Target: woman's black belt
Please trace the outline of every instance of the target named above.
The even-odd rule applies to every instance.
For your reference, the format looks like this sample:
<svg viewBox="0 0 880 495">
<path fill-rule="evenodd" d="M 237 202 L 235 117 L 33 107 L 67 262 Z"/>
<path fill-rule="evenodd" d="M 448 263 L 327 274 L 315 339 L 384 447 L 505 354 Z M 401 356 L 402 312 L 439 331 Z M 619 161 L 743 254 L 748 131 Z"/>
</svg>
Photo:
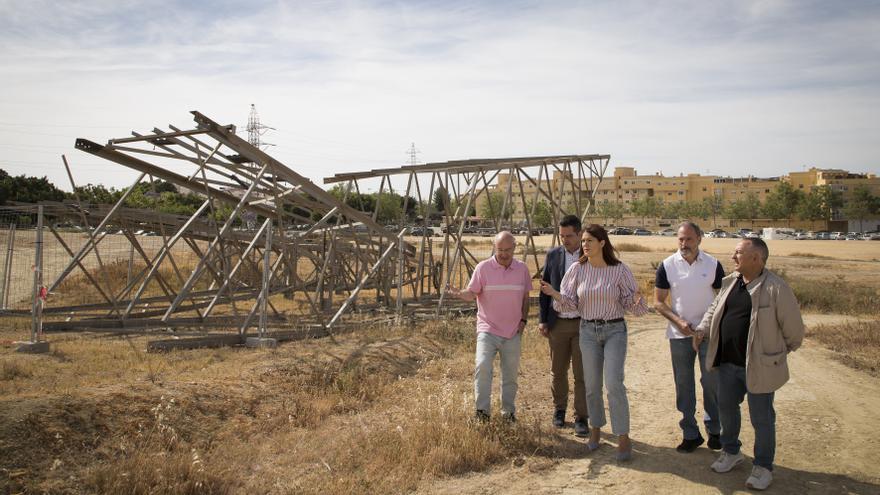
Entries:
<svg viewBox="0 0 880 495">
<path fill-rule="evenodd" d="M 586 322 L 591 323 L 598 325 L 602 325 L 615 323 L 624 321 L 624 318 L 616 318 L 614 319 L 610 319 L 606 320 L 600 319 L 587 319 L 581 320 Z"/>
</svg>

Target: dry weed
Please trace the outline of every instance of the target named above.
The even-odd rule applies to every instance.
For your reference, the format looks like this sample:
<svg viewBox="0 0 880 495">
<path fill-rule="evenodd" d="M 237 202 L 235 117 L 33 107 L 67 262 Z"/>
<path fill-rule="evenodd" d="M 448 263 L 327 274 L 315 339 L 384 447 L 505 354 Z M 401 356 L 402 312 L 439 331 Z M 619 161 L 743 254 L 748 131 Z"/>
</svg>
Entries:
<svg viewBox="0 0 880 495">
<path fill-rule="evenodd" d="M 823 255 L 807 252 L 791 252 L 786 256 L 795 257 L 804 257 L 808 258 L 827 259 L 834 259 L 830 256 Z"/>
<path fill-rule="evenodd" d="M 618 251 L 625 252 L 649 252 L 653 251 L 650 247 L 642 245 L 637 243 L 627 242 L 621 242 L 613 245 Z"/>
<path fill-rule="evenodd" d="M 844 275 L 838 275 L 829 279 L 806 278 L 789 275 L 784 269 L 780 269 L 775 272 L 783 277 L 791 287 L 802 309 L 823 313 L 842 314 L 869 314 L 876 315 L 880 310 L 880 299 L 876 288 L 859 285 L 848 281 Z"/>
<path fill-rule="evenodd" d="M 837 359 L 850 367 L 868 372 L 875 376 L 880 376 L 880 321 L 869 321 L 864 320 L 855 322 L 836 325 L 821 325 L 808 329 L 807 336 L 813 338 L 835 351 Z"/>
<path fill-rule="evenodd" d="M 17 361 L 5 360 L 0 365 L 0 380 L 7 381 L 23 378 L 29 378 L 34 375 L 32 370 L 22 363 Z"/>
<path fill-rule="evenodd" d="M 29 368 L 29 361 L 10 360 L 6 405 L 0 415 L 0 469 L 19 475 L 0 482 L 0 490 L 13 492 L 190 493 L 264 492 L 351 493 L 412 491 L 427 479 L 481 470 L 514 457 L 555 455 L 560 448 L 558 435 L 536 418 L 525 416 L 514 426 L 495 418 L 486 425 L 472 422 L 473 319 L 429 322 L 416 328 L 365 327 L 356 334 L 337 335 L 335 346 L 326 341 L 307 341 L 273 350 L 249 351 L 207 349 L 163 354 L 144 354 L 140 340 L 72 337 L 55 345 L 60 357 L 45 356 L 32 361 L 43 368 Z M 544 339 L 526 339 L 523 355 L 547 354 Z"/>
</svg>

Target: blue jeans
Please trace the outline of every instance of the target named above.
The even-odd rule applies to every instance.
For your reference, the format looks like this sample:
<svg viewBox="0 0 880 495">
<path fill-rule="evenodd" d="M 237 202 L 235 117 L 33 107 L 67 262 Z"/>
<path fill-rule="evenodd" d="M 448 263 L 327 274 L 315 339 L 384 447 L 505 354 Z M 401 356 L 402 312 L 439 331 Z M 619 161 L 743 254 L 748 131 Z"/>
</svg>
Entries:
<svg viewBox="0 0 880 495">
<path fill-rule="evenodd" d="M 624 369 L 627 346 L 627 328 L 625 322 L 606 324 L 595 324 L 581 319 L 580 334 L 580 342 L 587 392 L 586 396 L 590 427 L 597 428 L 604 426 L 606 422 L 602 393 L 603 377 L 607 393 L 613 434 L 618 435 L 629 434 L 629 407 L 624 380 Z"/>
<path fill-rule="evenodd" d="M 515 414 L 515 400 L 518 387 L 517 378 L 519 367 L 521 351 L 521 335 L 517 334 L 510 338 L 505 338 L 486 332 L 478 332 L 476 349 L 474 378 L 475 400 L 476 409 L 489 413 L 491 404 L 491 394 L 493 375 L 493 363 L 496 353 L 500 353 L 501 369 L 501 410 L 503 414 Z"/>
<path fill-rule="evenodd" d="M 683 439 L 694 440 L 701 436 L 695 417 L 696 403 L 696 398 L 694 364 L 697 355 L 692 346 L 692 337 L 687 338 L 669 339 L 676 394 L 676 406 L 682 417 L 679 424 L 683 432 Z M 719 419 L 717 394 L 718 386 L 718 372 L 708 372 L 705 365 L 708 343 L 708 339 L 704 339 L 699 348 L 700 382 L 703 393 L 704 423 L 707 434 L 718 435 L 721 428 Z"/>
<path fill-rule="evenodd" d="M 774 393 L 757 394 L 749 393 L 746 387 L 746 368 L 727 363 L 722 363 L 719 368 L 719 403 L 720 417 L 722 429 L 721 434 L 722 450 L 733 455 L 739 453 L 741 445 L 739 438 L 741 423 L 740 405 L 746 395 L 748 400 L 750 419 L 755 432 L 754 465 L 760 466 L 772 471 L 775 454 L 775 411 L 773 407 Z"/>
</svg>

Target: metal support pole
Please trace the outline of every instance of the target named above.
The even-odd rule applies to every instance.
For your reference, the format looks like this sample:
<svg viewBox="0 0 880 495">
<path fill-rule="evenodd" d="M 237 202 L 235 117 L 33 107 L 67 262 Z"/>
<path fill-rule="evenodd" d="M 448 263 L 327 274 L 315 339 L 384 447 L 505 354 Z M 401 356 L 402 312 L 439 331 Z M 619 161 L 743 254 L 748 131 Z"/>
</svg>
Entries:
<svg viewBox="0 0 880 495">
<path fill-rule="evenodd" d="M 403 297 L 404 285 L 403 281 L 404 277 L 404 241 L 402 236 L 397 238 L 398 244 L 398 253 L 397 276 L 397 294 L 396 303 L 397 321 L 398 325 L 402 323 L 403 311 Z"/>
<path fill-rule="evenodd" d="M 270 217 L 267 221 L 265 237 L 264 262 L 261 304 L 259 326 L 259 337 L 264 338 L 267 331 L 267 304 L 269 296 L 269 286 L 272 273 L 271 258 L 272 241 L 273 231 L 272 220 Z"/>
<path fill-rule="evenodd" d="M 33 289 L 32 316 L 31 343 L 35 343 L 39 342 L 42 336 L 42 298 L 41 296 L 43 280 L 42 272 L 43 264 L 43 238 L 42 234 L 43 224 L 43 205 L 37 206 L 37 222 L 35 244 L 35 257 L 34 266 Z"/>
<path fill-rule="evenodd" d="M 7 248 L 6 257 L 4 265 L 4 274 L 2 286 L 2 297 L 0 297 L 0 309 L 4 310 L 8 308 L 9 291 L 11 279 L 11 272 L 13 264 L 14 249 L 14 245 L 16 229 L 16 225 L 13 221 L 9 227 Z"/>
<path fill-rule="evenodd" d="M 133 268 L 134 248 L 134 244 L 130 243 L 130 248 L 128 264 L 127 271 L 127 281 L 126 285 L 127 287 L 131 284 L 133 273 Z"/>
</svg>

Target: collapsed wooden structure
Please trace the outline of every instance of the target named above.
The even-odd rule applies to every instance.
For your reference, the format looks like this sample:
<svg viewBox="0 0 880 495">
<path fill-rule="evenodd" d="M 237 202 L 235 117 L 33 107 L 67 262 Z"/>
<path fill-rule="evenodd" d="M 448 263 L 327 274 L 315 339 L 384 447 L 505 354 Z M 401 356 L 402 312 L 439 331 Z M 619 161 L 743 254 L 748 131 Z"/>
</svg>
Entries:
<svg viewBox="0 0 880 495">
<path fill-rule="evenodd" d="M 77 329 L 134 332 L 161 329 L 235 329 L 240 336 L 255 329 L 262 336 L 271 328 L 290 330 L 317 329 L 327 332 L 349 311 L 380 313 L 395 317 L 439 314 L 453 302 L 444 300 L 442 288 L 448 283 L 461 285 L 483 253 L 473 253 L 463 241 L 469 212 L 480 197 L 504 203 L 492 209 L 494 217 L 482 219 L 496 230 L 522 227 L 526 245 L 521 257 L 533 256 L 537 271 L 543 258 L 535 247 L 531 219 L 537 200 L 546 201 L 552 209 L 554 224 L 564 213 L 575 212 L 585 218 L 609 161 L 609 155 L 571 155 L 451 161 L 335 175 L 324 180 L 328 184 L 342 183 L 346 198 L 339 199 L 237 135 L 235 126 L 219 124 L 194 110 L 195 128 L 184 130 L 171 126 L 101 144 L 78 138 L 75 148 L 141 173 L 114 206 L 44 204 L 50 215 L 74 217 L 82 227 L 86 241 L 74 247 L 49 223 L 50 238 L 61 244 L 70 257 L 64 269 L 45 282 L 50 297 L 41 314 L 65 317 L 48 319 L 42 326 L 47 330 Z M 377 211 L 361 211 L 346 200 L 378 180 L 378 193 L 393 192 L 392 179 L 405 181 L 404 202 L 413 197 L 424 210 L 418 220 L 424 228 L 419 236 L 408 236 L 403 217 L 394 232 L 377 223 Z M 126 198 L 138 183 L 159 179 L 204 196 L 204 201 L 193 215 L 183 216 L 124 207 Z M 112 237 L 129 243 L 128 275 L 122 283 L 105 266 L 116 261 L 101 258 L 101 245 Z M 75 277 L 87 282 L 97 301 L 64 304 L 65 282 Z M 447 198 L 441 211 L 428 212 L 437 189 Z M 526 218 L 521 225 L 513 225 L 510 212 L 518 203 Z M 442 217 L 442 241 L 431 236 L 441 230 L 429 224 Z M 147 238 L 138 235 L 144 231 L 156 234 Z M 185 251 L 191 261 L 180 260 Z"/>
</svg>

